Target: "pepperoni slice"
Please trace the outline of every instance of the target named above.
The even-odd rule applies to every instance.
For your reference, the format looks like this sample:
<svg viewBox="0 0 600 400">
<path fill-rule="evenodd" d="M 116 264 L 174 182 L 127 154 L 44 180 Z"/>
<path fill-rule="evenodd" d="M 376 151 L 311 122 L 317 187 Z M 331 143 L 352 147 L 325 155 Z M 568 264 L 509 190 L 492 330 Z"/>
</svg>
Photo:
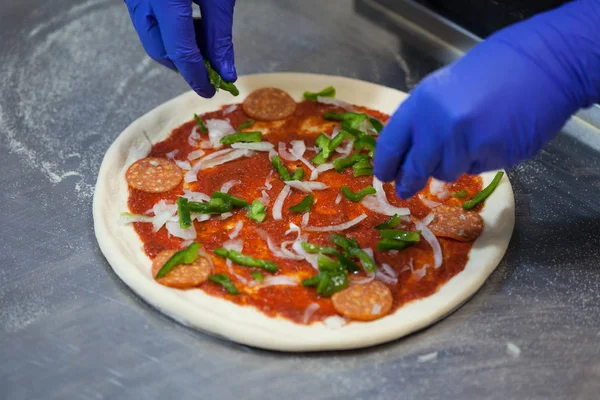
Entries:
<svg viewBox="0 0 600 400">
<path fill-rule="evenodd" d="M 202 257 L 198 257 L 194 263 L 190 264 L 181 264 L 176 266 L 168 273 L 164 277 L 156 279 L 157 282 L 166 286 L 179 289 L 184 289 L 198 286 L 206 281 L 211 273 L 211 267 L 208 261 Z M 163 265 L 178 251 L 176 250 L 164 250 L 155 257 L 152 264 L 152 273 L 154 277 Z"/>
<path fill-rule="evenodd" d="M 139 160 L 132 164 L 128 169 L 126 173 L 126 179 L 130 187 L 142 191 L 152 193 L 159 193 L 169 191 L 178 185 L 181 181 L 183 177 L 183 171 L 171 161 L 160 158 L 154 158 L 150 157 Z"/>
<path fill-rule="evenodd" d="M 257 120 L 270 121 L 284 119 L 294 114 L 296 107 L 296 102 L 285 92 L 279 89 L 273 88 L 263 88 L 254 91 L 245 99 L 242 106 L 245 113 L 250 117 Z"/>
<path fill-rule="evenodd" d="M 437 236 L 450 238 L 458 241 L 467 242 L 473 241 L 479 237 L 483 230 L 483 221 L 481 216 L 475 211 L 465 211 L 462 207 L 442 205 L 433 209 L 434 218 L 428 226 L 431 231 Z"/>
<path fill-rule="evenodd" d="M 372 281 L 366 284 L 353 285 L 348 288 L 333 295 L 332 298 L 333 305 L 337 312 L 345 316 L 356 320 L 365 321 L 370 321 L 380 318 L 389 313 L 392 306 L 393 299 L 391 291 L 386 285 L 378 281 Z"/>
</svg>

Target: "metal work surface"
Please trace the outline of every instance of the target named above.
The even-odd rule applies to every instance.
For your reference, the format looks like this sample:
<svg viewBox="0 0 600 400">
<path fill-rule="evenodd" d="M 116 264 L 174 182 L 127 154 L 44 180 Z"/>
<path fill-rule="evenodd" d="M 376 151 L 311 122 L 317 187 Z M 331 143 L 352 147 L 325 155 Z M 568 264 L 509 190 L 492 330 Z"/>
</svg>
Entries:
<svg viewBox="0 0 600 400">
<path fill-rule="evenodd" d="M 116 0 L 62 1 L 3 0 L 0 6 L 0 187 L 0 397 L 4 399 L 309 399 L 411 399 L 490 398 L 495 399 L 598 398 L 600 383 L 600 135 L 583 123 L 572 123 L 539 156 L 509 172 L 516 193 L 517 225 L 506 257 L 482 289 L 464 307 L 431 328 L 389 344 L 359 351 L 315 354 L 285 354 L 256 350 L 214 339 L 188 329 L 163 316 L 138 299 L 113 273 L 95 243 L 91 213 L 93 186 L 102 157 L 113 140 L 133 119 L 187 89 L 180 77 L 147 59 L 131 26 L 124 3 Z M 439 64 L 404 45 L 397 37 L 356 14 L 351 1 L 239 0 L 234 31 L 239 74 L 278 71 L 294 71 L 344 75 L 406 90 Z M 507 353 L 507 341 L 522 349 L 519 357 Z M 418 358 L 437 351 L 436 359 Z"/>
</svg>

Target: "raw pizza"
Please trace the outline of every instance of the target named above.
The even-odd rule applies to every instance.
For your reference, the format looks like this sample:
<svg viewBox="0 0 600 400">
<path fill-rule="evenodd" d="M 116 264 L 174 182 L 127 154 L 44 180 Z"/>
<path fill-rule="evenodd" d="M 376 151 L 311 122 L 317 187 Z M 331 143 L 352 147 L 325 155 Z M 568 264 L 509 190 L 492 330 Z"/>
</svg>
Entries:
<svg viewBox="0 0 600 400">
<path fill-rule="evenodd" d="M 368 325 L 398 315 L 400 310 L 440 292 L 441 287 L 466 268 L 475 242 L 486 228 L 480 210 L 502 180 L 500 171 L 485 186 L 482 177 L 465 175 L 450 183 L 431 179 L 425 189 L 405 202 L 396 197 L 393 183 L 382 183 L 373 176 L 372 164 L 378 135 L 389 118 L 386 113 L 337 99 L 333 86 L 316 93 L 306 92 L 299 101 L 280 88 L 266 87 L 251 91 L 241 104 L 223 105 L 215 111 L 189 115 L 191 120 L 172 130 L 165 139 L 154 143 L 146 154 L 128 157 L 123 178 L 127 186 L 127 209 L 123 209 L 120 218 L 122 229 L 134 229 L 141 242 L 140 249 L 152 261 L 147 273 L 157 287 L 182 294 L 201 291 L 203 295 L 259 314 L 264 318 L 304 328 L 316 327 L 342 331 L 356 325 Z"/>
</svg>

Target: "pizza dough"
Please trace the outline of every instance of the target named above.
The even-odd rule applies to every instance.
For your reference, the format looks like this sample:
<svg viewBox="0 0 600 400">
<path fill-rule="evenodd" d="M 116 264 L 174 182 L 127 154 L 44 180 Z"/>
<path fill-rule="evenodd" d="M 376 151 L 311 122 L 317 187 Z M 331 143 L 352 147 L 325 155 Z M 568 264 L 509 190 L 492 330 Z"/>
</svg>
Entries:
<svg viewBox="0 0 600 400">
<path fill-rule="evenodd" d="M 484 231 L 475 243 L 465 269 L 449 281 L 436 293 L 426 298 L 406 304 L 395 312 L 375 321 L 342 325 L 339 317 L 331 317 L 323 323 L 317 322 L 310 325 L 301 325 L 282 319 L 271 318 L 249 307 L 242 307 L 221 298 L 213 297 L 195 289 L 183 291 L 162 286 L 152 278 L 152 263 L 142 250 L 142 243 L 132 227 L 119 224 L 119 214 L 127 208 L 128 189 L 125 174 L 131 162 L 146 156 L 149 146 L 142 132 L 147 132 L 151 141 L 155 143 L 167 137 L 172 129 L 191 119 L 192 114 L 217 110 L 220 106 L 244 99 L 253 90 L 264 87 L 281 88 L 299 101 L 304 91 L 334 86 L 339 99 L 391 114 L 407 95 L 396 90 L 365 82 L 340 77 L 306 74 L 281 73 L 241 77 L 236 84 L 240 90 L 240 97 L 235 99 L 223 91 L 210 100 L 200 98 L 193 92 L 186 93 L 158 107 L 134 122 L 120 135 L 109 149 L 101 166 L 96 187 L 93 210 L 96 237 L 103 253 L 118 276 L 139 295 L 162 312 L 184 324 L 243 344 L 270 349 L 288 351 L 332 350 L 365 347 L 396 339 L 432 324 L 458 307 L 477 291 L 499 263 L 507 248 L 514 224 L 514 201 L 512 189 L 506 175 L 480 213 L 484 221 Z M 486 173 L 482 175 L 484 186 L 490 183 L 494 174 Z"/>
</svg>

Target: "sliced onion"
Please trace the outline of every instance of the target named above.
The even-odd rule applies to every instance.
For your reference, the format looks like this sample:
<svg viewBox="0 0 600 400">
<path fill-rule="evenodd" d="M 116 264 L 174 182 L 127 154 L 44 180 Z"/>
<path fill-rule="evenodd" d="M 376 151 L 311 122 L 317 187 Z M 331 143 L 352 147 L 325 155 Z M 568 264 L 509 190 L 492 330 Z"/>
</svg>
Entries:
<svg viewBox="0 0 600 400">
<path fill-rule="evenodd" d="M 244 222 L 241 220 L 237 222 L 233 229 L 228 235 L 230 239 L 236 239 L 243 227 Z"/>
<path fill-rule="evenodd" d="M 304 214 L 302 218 L 301 225 L 302 227 L 306 227 L 309 223 L 310 213 L 308 212 Z"/>
<path fill-rule="evenodd" d="M 276 276 L 268 276 L 261 282 L 253 281 L 249 283 L 249 286 L 254 287 L 260 289 L 271 286 L 298 286 L 299 282 L 297 278 L 289 276 L 283 275 Z"/>
<path fill-rule="evenodd" d="M 189 246 L 193 243 L 194 243 L 194 240 L 185 240 L 180 243 L 180 248 L 185 248 Z"/>
<path fill-rule="evenodd" d="M 156 232 L 172 218 L 176 214 L 177 210 L 177 204 L 169 204 L 164 201 L 165 200 L 161 200 L 153 206 L 152 210 L 154 213 L 153 227 L 153 231 Z"/>
<path fill-rule="evenodd" d="M 270 150 L 268 154 L 269 161 L 273 161 L 271 160 L 276 156 L 278 156 L 278 153 L 274 150 Z"/>
<path fill-rule="evenodd" d="M 255 154 L 252 151 L 244 149 L 237 149 L 221 157 L 213 159 L 209 161 L 205 161 L 206 157 L 200 161 L 201 165 L 199 170 L 204 170 L 209 169 L 214 167 L 240 158 L 253 156 L 251 155 Z"/>
<path fill-rule="evenodd" d="M 365 278 L 353 279 L 351 282 L 354 284 L 365 284 L 370 282 L 374 280 L 376 275 L 377 274 L 370 274 Z"/>
<path fill-rule="evenodd" d="M 225 136 L 234 133 L 235 131 L 228 121 L 224 120 L 216 119 L 210 119 L 206 121 L 206 126 L 208 130 L 208 134 L 210 142 L 213 148 L 218 148 L 222 147 L 220 140 Z"/>
<path fill-rule="evenodd" d="M 175 156 L 179 153 L 179 149 L 176 149 L 172 151 L 165 154 L 165 156 L 169 159 L 174 159 Z"/>
<path fill-rule="evenodd" d="M 186 173 L 184 177 L 184 182 L 188 183 L 189 182 L 193 182 L 197 181 L 197 173 L 201 168 L 204 162 L 207 162 L 214 159 L 227 154 L 233 151 L 232 149 L 225 149 L 223 150 L 216 151 L 206 156 L 202 159 L 194 164 L 191 170 Z"/>
<path fill-rule="evenodd" d="M 328 188 L 329 186 L 321 182 L 315 182 L 299 181 L 296 180 L 292 181 L 284 181 L 285 184 L 292 187 L 302 191 L 306 193 L 311 193 L 315 190 L 323 190 Z"/>
<path fill-rule="evenodd" d="M 175 164 L 180 168 L 183 170 L 188 170 L 188 171 L 192 169 L 192 167 L 189 161 L 185 161 L 175 160 Z"/>
<path fill-rule="evenodd" d="M 303 324 L 307 324 L 312 316 L 320 307 L 321 306 L 317 303 L 311 303 L 305 310 L 303 317 Z"/>
<path fill-rule="evenodd" d="M 348 155 L 352 152 L 354 143 L 354 141 L 350 140 L 343 146 L 339 146 L 336 148 L 336 152 L 337 152 L 343 156 L 347 156 Z"/>
<path fill-rule="evenodd" d="M 289 257 L 287 258 L 293 259 L 299 255 L 295 253 L 288 249 L 286 248 L 289 246 L 294 244 L 296 242 L 294 241 L 289 240 L 287 241 L 283 241 L 280 246 L 282 253 L 286 254 Z M 303 257 L 299 258 L 302 259 L 303 259 Z"/>
<path fill-rule="evenodd" d="M 397 278 L 390 277 L 389 275 L 385 274 L 380 271 L 377 271 L 375 275 L 375 278 L 378 280 L 388 284 L 395 284 L 398 282 Z"/>
<path fill-rule="evenodd" d="M 304 156 L 304 155 L 306 151 L 306 145 L 304 141 L 302 140 L 294 140 L 290 142 L 292 147 L 291 149 L 291 153 L 297 158 L 295 159 L 299 159 Z"/>
<path fill-rule="evenodd" d="M 439 241 L 429 228 L 420 221 L 416 220 L 414 221 L 416 229 L 421 231 L 421 235 L 430 245 L 433 251 L 434 257 L 434 267 L 438 268 L 442 265 L 443 257 L 441 247 Z"/>
<path fill-rule="evenodd" d="M 269 152 L 273 150 L 274 147 L 272 143 L 266 142 L 258 142 L 256 143 L 235 143 L 231 144 L 231 147 L 235 149 L 244 149 L 258 151 L 265 151 Z"/>
<path fill-rule="evenodd" d="M 324 104 L 336 106 L 344 109 L 351 112 L 355 109 L 348 103 L 339 99 L 334 98 L 330 97 L 317 96 L 317 102 Z"/>
<path fill-rule="evenodd" d="M 198 126 L 196 126 L 192 129 L 191 133 L 188 138 L 188 144 L 193 147 L 197 146 L 197 141 L 202 138 L 201 137 L 197 130 Z"/>
<path fill-rule="evenodd" d="M 326 318 L 323 322 L 326 327 L 332 329 L 339 329 L 343 327 L 346 323 L 345 319 L 339 316 L 333 316 Z"/>
<path fill-rule="evenodd" d="M 317 178 L 320 173 L 323 172 L 333 169 L 334 169 L 333 163 L 325 163 L 320 165 L 312 171 L 310 176 L 310 180 L 313 181 Z"/>
<path fill-rule="evenodd" d="M 207 214 L 191 213 L 191 219 L 196 221 L 201 222 L 207 221 L 211 219 L 211 215 Z"/>
<path fill-rule="evenodd" d="M 443 181 L 435 179 L 436 178 L 431 178 L 431 183 L 430 181 L 429 189 L 430 193 L 439 198 L 443 200 L 449 197 L 450 194 L 447 188 L 447 183 Z"/>
<path fill-rule="evenodd" d="M 228 212 L 220 214 L 220 220 L 224 220 L 234 215 L 232 214 L 234 213 Z"/>
<path fill-rule="evenodd" d="M 390 265 L 383 263 L 381 266 L 382 271 L 386 274 L 392 277 L 397 278 L 398 274 L 397 273 Z"/>
<path fill-rule="evenodd" d="M 282 210 L 284 202 L 287 196 L 289 195 L 290 191 L 290 186 L 286 185 L 285 184 L 282 190 L 277 197 L 272 210 L 272 214 L 274 219 L 277 220 L 281 220 L 282 218 Z"/>
<path fill-rule="evenodd" d="M 430 266 L 427 264 L 426 263 L 423 267 L 417 270 L 413 270 L 413 274 L 415 275 L 417 280 L 419 280 L 423 278 L 427 273 L 427 268 Z"/>
<path fill-rule="evenodd" d="M 276 257 L 287 259 L 300 260 L 304 258 L 297 255 L 290 256 L 290 254 L 285 252 L 281 250 L 281 247 L 276 246 L 272 239 L 267 232 L 259 228 L 255 230 L 267 243 L 268 248 L 273 254 Z"/>
<path fill-rule="evenodd" d="M 238 106 L 235 104 L 233 105 L 231 105 L 223 110 L 223 115 L 225 115 L 229 114 L 237 109 Z"/>
<path fill-rule="evenodd" d="M 319 270 L 318 265 L 318 258 L 317 254 L 313 254 L 306 252 L 302 246 L 302 240 L 295 240 L 292 246 L 293 250 L 299 255 L 303 257 L 314 269 L 318 271 Z"/>
<path fill-rule="evenodd" d="M 270 180 L 274 172 L 272 168 L 266 178 L 264 186 L 269 190 L 272 189 L 272 185 L 270 184 Z"/>
<path fill-rule="evenodd" d="M 352 220 L 342 224 L 328 226 L 316 227 L 312 227 L 308 226 L 304 228 L 307 231 L 318 232 L 341 231 L 348 229 L 358 224 L 362 221 L 367 218 L 367 214 L 362 214 Z"/>
<path fill-rule="evenodd" d="M 224 183 L 223 184 L 220 189 L 220 191 L 224 193 L 228 193 L 230 189 L 234 186 L 242 183 L 241 180 L 231 180 Z"/>
<path fill-rule="evenodd" d="M 290 161 L 295 161 L 299 159 L 294 155 L 287 151 L 286 144 L 283 142 L 279 142 L 278 145 L 278 152 L 280 157 L 285 160 Z"/>
<path fill-rule="evenodd" d="M 297 233 L 297 237 L 296 240 L 298 240 L 300 238 L 301 234 L 301 229 L 296 224 L 292 223 L 289 224 L 289 229 L 283 234 L 286 235 L 295 232 Z"/>
<path fill-rule="evenodd" d="M 261 198 L 259 199 L 261 203 L 265 206 L 268 206 L 270 202 L 270 197 L 268 193 L 264 190 L 262 190 L 261 193 Z"/>
<path fill-rule="evenodd" d="M 385 192 L 383 187 L 383 183 L 375 177 L 373 179 L 373 186 L 376 191 L 376 196 L 370 195 L 365 197 L 361 202 L 363 206 L 372 211 L 382 214 L 390 216 L 397 214 L 400 216 L 410 215 L 410 211 L 408 208 L 404 208 L 396 207 L 390 204 L 387 200 Z"/>
<path fill-rule="evenodd" d="M 211 145 L 210 141 L 203 141 L 201 142 L 200 143 L 200 148 L 203 149 L 209 149 L 213 148 L 212 143 Z"/>
<path fill-rule="evenodd" d="M 343 197 L 341 193 L 339 193 L 336 198 L 335 200 L 335 204 L 339 204 L 341 202 L 342 198 Z"/>
<path fill-rule="evenodd" d="M 207 202 L 210 200 L 210 196 L 206 194 L 199 192 L 195 192 L 185 189 L 184 190 L 184 195 L 182 196 L 190 201 L 194 201 Z"/>
<path fill-rule="evenodd" d="M 201 257 L 205 258 L 209 264 L 211 268 L 211 272 L 214 271 L 214 264 L 212 258 L 212 256 L 208 254 L 203 246 L 200 246 L 199 250 L 198 248 L 198 255 Z"/>
<path fill-rule="evenodd" d="M 191 152 L 187 155 L 188 160 L 192 161 L 197 159 L 203 156 L 206 153 L 202 150 L 198 149 Z"/>
<path fill-rule="evenodd" d="M 423 223 L 423 225 L 427 226 L 432 222 L 435 217 L 436 216 L 432 213 L 430 213 L 424 218 L 423 218 L 421 222 Z"/>
<path fill-rule="evenodd" d="M 421 194 L 419 194 L 418 197 L 422 203 L 426 206 L 431 209 L 437 207 L 441 205 L 442 203 L 430 200 Z"/>
<path fill-rule="evenodd" d="M 232 239 L 234 240 L 229 240 L 223 243 L 222 247 L 228 250 L 233 250 L 238 252 L 242 252 L 244 245 L 244 240 L 242 239 Z"/>
<path fill-rule="evenodd" d="M 165 225 L 167 230 L 170 235 L 183 239 L 187 240 L 196 239 L 196 229 L 192 226 L 188 228 L 181 228 L 178 221 L 168 221 Z"/>
</svg>

